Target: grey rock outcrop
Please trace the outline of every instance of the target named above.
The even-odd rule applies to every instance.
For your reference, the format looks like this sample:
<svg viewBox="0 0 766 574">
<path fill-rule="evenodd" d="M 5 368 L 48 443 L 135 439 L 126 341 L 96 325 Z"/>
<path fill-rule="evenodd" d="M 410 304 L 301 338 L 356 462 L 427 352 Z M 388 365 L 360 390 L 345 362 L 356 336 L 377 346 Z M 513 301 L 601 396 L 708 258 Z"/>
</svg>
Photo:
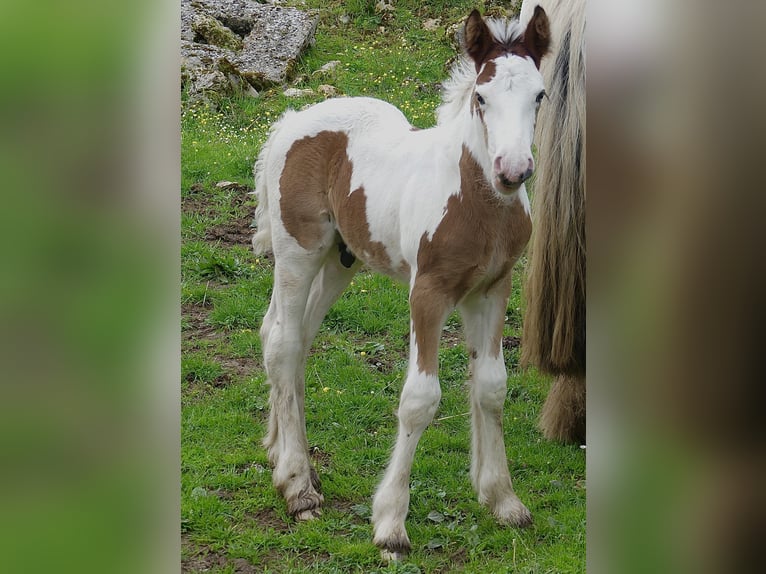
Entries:
<svg viewBox="0 0 766 574">
<path fill-rule="evenodd" d="M 306 48 L 313 43 L 318 18 L 299 10 L 258 3 L 252 0 L 181 0 L 181 54 L 182 58 L 181 81 L 192 99 L 204 98 L 210 92 L 228 94 L 238 91 L 257 95 L 257 90 L 273 85 L 287 82 L 297 59 Z"/>
</svg>

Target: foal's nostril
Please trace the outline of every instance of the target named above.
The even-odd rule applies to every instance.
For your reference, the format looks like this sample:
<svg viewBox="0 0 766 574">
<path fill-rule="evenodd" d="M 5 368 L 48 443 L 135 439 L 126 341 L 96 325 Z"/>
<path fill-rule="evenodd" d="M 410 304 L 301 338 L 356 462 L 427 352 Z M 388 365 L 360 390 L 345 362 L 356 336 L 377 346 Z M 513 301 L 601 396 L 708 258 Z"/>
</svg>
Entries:
<svg viewBox="0 0 766 574">
<path fill-rule="evenodd" d="M 530 178 L 533 174 L 533 168 L 528 168 L 521 177 L 520 182 L 523 182 Z"/>
</svg>

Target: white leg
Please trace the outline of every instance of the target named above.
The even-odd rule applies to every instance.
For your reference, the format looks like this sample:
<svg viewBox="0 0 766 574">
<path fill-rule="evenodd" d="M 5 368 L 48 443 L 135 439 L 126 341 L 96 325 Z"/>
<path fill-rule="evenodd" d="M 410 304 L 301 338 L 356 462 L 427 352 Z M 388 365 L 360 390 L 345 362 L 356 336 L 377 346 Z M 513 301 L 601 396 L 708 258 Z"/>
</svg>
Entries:
<svg viewBox="0 0 766 574">
<path fill-rule="evenodd" d="M 323 499 L 315 473 L 309 459 L 303 404 L 303 366 L 305 362 L 305 349 L 302 323 L 311 284 L 321 262 L 321 255 L 302 253 L 297 251 L 276 258 L 275 271 L 275 287 L 270 306 L 262 328 L 262 335 L 265 366 L 271 386 L 269 431 L 263 443 L 269 450 L 269 457 L 274 467 L 273 480 L 275 486 L 286 500 L 288 512 L 301 520 L 315 516 Z"/>
<path fill-rule="evenodd" d="M 350 281 L 360 264 L 355 264 L 349 269 L 341 265 L 339 256 L 333 248 L 329 248 L 318 272 L 316 261 L 321 259 L 320 255 L 299 254 L 298 250 L 278 258 L 275 270 L 275 286 L 268 312 L 264 318 L 261 330 L 267 374 L 272 387 L 269 429 L 263 444 L 269 449 L 270 460 L 274 466 L 274 484 L 286 499 L 289 512 L 300 520 L 312 519 L 320 513 L 319 506 L 323 500 L 320 480 L 308 457 L 304 406 L 306 356 L 327 311 Z"/>
<path fill-rule="evenodd" d="M 508 468 L 502 428 L 503 409 L 507 386 L 507 376 L 502 350 L 502 331 L 510 284 L 509 280 L 506 285 L 501 285 L 486 294 L 479 294 L 472 296 L 460 305 L 470 357 L 470 392 L 472 419 L 472 453 L 471 478 L 480 502 L 489 507 L 499 521 L 516 526 L 526 526 L 532 523 L 532 516 L 515 494 Z"/>
<path fill-rule="evenodd" d="M 305 421 L 305 378 L 306 362 L 308 353 L 324 318 L 327 312 L 350 282 L 361 264 L 358 260 L 348 269 L 340 263 L 340 257 L 337 250 L 331 249 L 312 284 L 302 322 L 303 344 L 303 359 L 299 369 L 296 383 L 299 406 L 300 418 Z M 310 469 L 310 478 L 315 490 L 321 494 L 321 481 L 315 469 L 311 464 Z M 313 518 L 320 513 L 318 508 L 295 515 L 299 520 Z"/>
<path fill-rule="evenodd" d="M 408 374 L 401 394 L 398 412 L 398 432 L 395 447 L 383 479 L 374 495 L 372 518 L 374 533 L 373 541 L 380 548 L 384 560 L 401 559 L 411 548 L 405 525 L 409 502 L 409 480 L 416 447 L 423 432 L 435 415 L 441 396 L 438 374 L 438 345 L 441 328 L 449 311 L 447 305 L 438 303 L 438 295 L 419 289 L 417 285 L 412 291 L 410 301 L 412 315 Z"/>
<path fill-rule="evenodd" d="M 303 320 L 304 347 L 307 354 L 327 312 L 348 285 L 361 265 L 361 261 L 357 260 L 348 269 L 341 264 L 339 252 L 335 249 L 331 249 L 312 284 Z"/>
</svg>

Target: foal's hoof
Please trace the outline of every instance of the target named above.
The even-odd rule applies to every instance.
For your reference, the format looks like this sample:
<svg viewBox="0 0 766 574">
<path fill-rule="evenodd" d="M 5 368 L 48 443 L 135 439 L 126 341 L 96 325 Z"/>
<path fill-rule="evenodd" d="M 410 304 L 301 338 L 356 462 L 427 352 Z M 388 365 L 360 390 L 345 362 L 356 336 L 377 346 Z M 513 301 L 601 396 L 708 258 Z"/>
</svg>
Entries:
<svg viewBox="0 0 766 574">
<path fill-rule="evenodd" d="M 301 511 L 295 514 L 295 520 L 304 522 L 312 520 L 319 518 L 322 514 L 321 508 L 314 508 Z"/>
<path fill-rule="evenodd" d="M 287 509 L 289 514 L 299 521 L 307 521 L 321 516 L 321 505 L 324 500 L 323 496 L 312 487 L 308 487 L 303 490 L 295 497 L 287 501 Z"/>
<path fill-rule="evenodd" d="M 499 504 L 494 508 L 493 512 L 499 522 L 512 526 L 522 528 L 530 526 L 534 521 L 530 512 L 520 500 L 513 498 L 505 501 Z"/>
<path fill-rule="evenodd" d="M 382 560 L 388 563 L 395 561 L 401 561 L 405 559 L 408 553 L 390 551 L 390 550 L 383 549 L 381 552 L 381 556 Z"/>
<path fill-rule="evenodd" d="M 301 497 L 288 501 L 287 508 L 289 514 L 293 516 L 298 520 L 309 520 L 317 517 L 321 515 L 321 511 L 320 507 L 323 501 L 323 495 L 313 492 L 311 493 L 302 493 Z"/>
<path fill-rule="evenodd" d="M 387 562 L 404 560 L 411 550 L 411 545 L 406 533 L 399 532 L 389 536 L 384 540 L 375 537 L 373 541 L 381 550 L 381 558 Z"/>
</svg>

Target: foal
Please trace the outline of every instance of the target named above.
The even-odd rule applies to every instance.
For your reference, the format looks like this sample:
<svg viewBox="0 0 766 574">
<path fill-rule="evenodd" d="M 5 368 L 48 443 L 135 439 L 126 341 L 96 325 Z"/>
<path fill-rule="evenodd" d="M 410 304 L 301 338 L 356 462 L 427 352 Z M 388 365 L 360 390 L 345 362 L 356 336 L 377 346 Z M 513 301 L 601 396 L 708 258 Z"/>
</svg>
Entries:
<svg viewBox="0 0 766 574">
<path fill-rule="evenodd" d="M 526 245 L 531 231 L 529 203 L 524 183 L 533 173 L 532 141 L 537 110 L 545 93 L 538 66 L 550 43 L 546 12 L 538 8 L 524 30 L 517 21 L 484 20 L 475 9 L 465 23 L 465 53 L 446 86 L 436 128 L 415 131 L 396 107 L 372 98 L 340 98 L 325 101 L 300 112 L 287 112 L 274 127 L 255 164 L 258 230 L 252 240 L 255 252 L 274 251 L 274 292 L 261 328 L 265 366 L 271 388 L 269 430 L 264 442 L 273 466 L 273 483 L 287 501 L 288 512 L 303 521 L 319 515 L 322 498 L 319 478 L 309 460 L 304 411 L 304 375 L 307 353 L 328 309 L 352 279 L 361 262 L 409 284 L 410 324 L 410 359 L 398 410 L 398 434 L 390 462 L 373 500 L 374 541 L 385 558 L 399 558 L 411 549 L 404 522 L 408 511 L 410 470 L 419 438 L 436 413 L 441 394 L 438 376 L 438 346 L 444 321 L 456 306 L 461 313 L 470 355 L 472 430 L 471 478 L 479 499 L 504 523 L 523 527 L 531 522 L 531 514 L 513 492 L 502 433 L 502 415 L 507 383 L 501 341 L 513 265 Z"/>
</svg>

